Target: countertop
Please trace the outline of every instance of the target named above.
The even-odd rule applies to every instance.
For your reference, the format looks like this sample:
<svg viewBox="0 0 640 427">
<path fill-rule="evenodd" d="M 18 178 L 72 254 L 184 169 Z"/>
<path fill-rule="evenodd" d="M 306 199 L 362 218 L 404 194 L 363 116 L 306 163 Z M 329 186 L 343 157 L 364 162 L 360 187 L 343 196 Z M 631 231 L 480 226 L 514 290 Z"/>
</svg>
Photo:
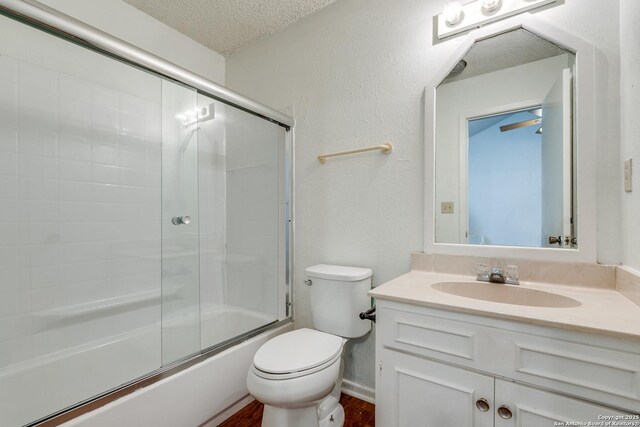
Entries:
<svg viewBox="0 0 640 427">
<path fill-rule="evenodd" d="M 555 293 L 569 297 L 579 301 L 581 305 L 574 307 L 557 308 L 537 307 L 509 304 L 474 299 L 450 294 L 435 289 L 430 286 L 438 282 L 467 281 L 474 282 L 476 277 L 459 275 L 437 273 L 419 270 L 414 270 L 375 288 L 370 291 L 369 295 L 377 299 L 407 303 L 422 306 L 503 319 L 508 319 L 533 324 L 627 339 L 640 340 L 640 307 L 612 288 L 596 288 L 532 282 L 521 282 L 520 287 Z"/>
</svg>

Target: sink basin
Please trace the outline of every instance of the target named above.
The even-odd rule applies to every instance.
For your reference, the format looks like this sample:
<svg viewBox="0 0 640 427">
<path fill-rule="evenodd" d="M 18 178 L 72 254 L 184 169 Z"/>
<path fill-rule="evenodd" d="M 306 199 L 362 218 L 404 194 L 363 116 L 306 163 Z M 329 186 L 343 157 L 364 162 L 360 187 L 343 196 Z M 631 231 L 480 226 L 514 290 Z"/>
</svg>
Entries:
<svg viewBox="0 0 640 427">
<path fill-rule="evenodd" d="M 432 288 L 445 293 L 472 299 L 515 305 L 554 308 L 564 308 L 581 306 L 580 302 L 572 298 L 550 292 L 543 291 L 509 285 L 480 282 L 440 282 L 432 285 Z"/>
</svg>

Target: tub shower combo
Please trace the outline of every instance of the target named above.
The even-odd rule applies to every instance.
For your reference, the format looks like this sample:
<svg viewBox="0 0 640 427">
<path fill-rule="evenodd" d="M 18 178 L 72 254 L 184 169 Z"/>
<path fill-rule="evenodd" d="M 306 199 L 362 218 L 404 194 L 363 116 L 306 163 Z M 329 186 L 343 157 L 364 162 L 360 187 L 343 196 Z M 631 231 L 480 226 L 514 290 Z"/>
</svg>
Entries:
<svg viewBox="0 0 640 427">
<path fill-rule="evenodd" d="M 284 115 L 35 2 L 0 0 L 0 213 L 0 426 L 34 425 L 160 375 L 228 349 L 247 338 L 290 321 L 292 118 Z"/>
</svg>

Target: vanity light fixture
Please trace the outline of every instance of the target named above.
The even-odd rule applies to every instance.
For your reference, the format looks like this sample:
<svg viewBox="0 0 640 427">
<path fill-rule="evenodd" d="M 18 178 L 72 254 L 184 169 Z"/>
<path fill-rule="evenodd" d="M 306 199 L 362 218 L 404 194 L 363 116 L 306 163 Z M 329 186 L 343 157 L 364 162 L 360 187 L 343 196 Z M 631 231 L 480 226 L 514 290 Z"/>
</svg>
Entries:
<svg viewBox="0 0 640 427">
<path fill-rule="evenodd" d="M 215 119 L 215 103 L 210 103 L 210 104 L 203 106 L 198 107 L 192 111 L 188 111 L 176 115 L 176 118 L 181 121 L 184 127 L 189 127 L 196 124 Z"/>
<path fill-rule="evenodd" d="M 482 11 L 486 13 L 491 13 L 496 11 L 500 8 L 501 4 L 501 0 L 482 0 Z"/>
<path fill-rule="evenodd" d="M 444 15 L 447 25 L 451 26 L 455 26 L 462 21 L 463 17 L 463 7 L 461 1 L 450 1 L 445 7 L 443 11 L 443 15 Z"/>
<path fill-rule="evenodd" d="M 486 25 L 493 22 L 511 17 L 534 9 L 554 3 L 558 3 L 558 0 L 476 0 L 464 2 L 457 0 L 448 2 L 442 13 L 437 16 L 438 25 L 437 32 L 438 39 L 442 39 L 466 31 Z"/>
</svg>

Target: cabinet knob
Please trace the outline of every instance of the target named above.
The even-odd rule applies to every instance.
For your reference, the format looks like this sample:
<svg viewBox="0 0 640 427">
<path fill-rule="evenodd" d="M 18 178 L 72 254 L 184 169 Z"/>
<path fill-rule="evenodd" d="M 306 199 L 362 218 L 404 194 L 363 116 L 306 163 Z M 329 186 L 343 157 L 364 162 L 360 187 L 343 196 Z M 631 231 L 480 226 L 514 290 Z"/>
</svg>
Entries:
<svg viewBox="0 0 640 427">
<path fill-rule="evenodd" d="M 488 402 L 485 398 L 482 398 L 476 401 L 476 405 L 477 409 L 481 411 L 481 412 L 485 412 L 489 411 L 490 407 L 489 403 Z"/>
<path fill-rule="evenodd" d="M 497 411 L 499 416 L 504 419 L 511 419 L 513 415 L 511 411 L 508 406 L 503 405 L 499 407 Z"/>
</svg>

